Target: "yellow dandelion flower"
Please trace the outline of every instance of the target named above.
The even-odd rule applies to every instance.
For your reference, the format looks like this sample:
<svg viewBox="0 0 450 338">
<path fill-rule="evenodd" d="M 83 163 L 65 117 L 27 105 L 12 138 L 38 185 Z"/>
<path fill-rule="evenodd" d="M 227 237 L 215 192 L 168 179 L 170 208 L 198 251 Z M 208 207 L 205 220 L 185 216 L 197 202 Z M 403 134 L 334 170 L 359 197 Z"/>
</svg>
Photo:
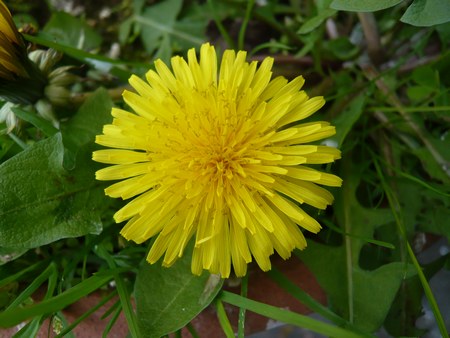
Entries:
<svg viewBox="0 0 450 338">
<path fill-rule="evenodd" d="M 275 251 L 286 260 L 294 249 L 306 248 L 306 241 L 299 226 L 316 234 L 322 227 L 299 206 L 304 203 L 323 210 L 334 201 L 332 194 L 318 185 L 340 186 L 342 181 L 339 177 L 310 168 L 305 165 L 329 163 L 341 157 L 339 150 L 327 146 L 307 144 L 333 135 L 336 129 L 327 122 L 296 123 L 317 111 L 325 103 L 322 97 L 309 98 L 301 89 L 304 82 L 302 76 L 289 81 L 282 77 L 271 79 L 272 58 L 266 58 L 258 67 L 256 62 L 247 63 L 245 52 L 224 51 L 219 70 L 214 46 L 205 43 L 201 48 L 199 62 L 194 49 L 189 50 L 187 60 L 177 56 L 171 59 L 172 71 L 160 60 L 155 61 L 155 70 L 148 71 L 145 81 L 134 75 L 128 80 L 136 92 L 125 91 L 123 95 L 125 101 L 135 113 L 116 108 L 112 108 L 113 124 L 104 126 L 103 134 L 96 137 L 96 143 L 111 148 L 93 152 L 93 160 L 113 165 L 97 171 L 97 180 L 121 180 L 104 190 L 108 196 L 126 199 L 134 198 L 114 215 L 115 222 L 128 221 L 121 233 L 126 239 L 141 243 L 152 237 L 157 236 L 147 257 L 148 263 L 155 263 L 163 256 L 163 266 L 170 266 L 182 255 L 189 241 L 195 236 L 191 267 L 193 274 L 200 274 L 204 269 L 228 278 L 232 265 L 237 276 L 245 276 L 248 264 L 254 258 L 263 271 L 271 269 L 270 257 Z"/>
</svg>

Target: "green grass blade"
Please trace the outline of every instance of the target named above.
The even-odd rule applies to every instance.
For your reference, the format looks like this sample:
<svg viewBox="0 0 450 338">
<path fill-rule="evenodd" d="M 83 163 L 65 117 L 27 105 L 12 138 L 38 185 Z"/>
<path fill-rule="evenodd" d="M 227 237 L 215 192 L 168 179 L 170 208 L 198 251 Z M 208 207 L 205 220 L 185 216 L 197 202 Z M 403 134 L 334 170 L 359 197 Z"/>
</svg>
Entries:
<svg viewBox="0 0 450 338">
<path fill-rule="evenodd" d="M 18 306 L 35 292 L 45 281 L 48 277 L 47 287 L 47 291 L 44 299 L 50 298 L 54 291 L 56 287 L 58 274 L 54 263 L 52 263 L 30 284 L 10 305 L 7 310 Z M 32 337 L 36 336 L 41 324 L 44 315 L 39 315 L 35 317 L 14 335 L 14 338 L 25 338 Z"/>
<path fill-rule="evenodd" d="M 245 16 L 241 25 L 238 36 L 238 49 L 240 50 L 244 50 L 245 36 L 246 29 L 250 20 L 252 11 L 255 1 L 256 0 L 250 0 L 247 2 L 247 6 Z"/>
<path fill-rule="evenodd" d="M 253 48 L 249 54 L 249 58 L 253 56 L 260 51 L 264 49 L 274 48 L 284 50 L 289 50 L 293 49 L 292 47 L 285 44 L 273 41 L 270 42 L 258 44 L 256 47 Z"/>
<path fill-rule="evenodd" d="M 117 292 L 111 292 L 110 294 L 105 297 L 97 304 L 79 317 L 72 323 L 59 333 L 55 338 L 59 338 L 63 337 L 68 333 L 71 331 L 78 325 L 86 318 L 96 311 L 102 306 L 115 296 L 117 295 Z"/>
<path fill-rule="evenodd" d="M 235 45 L 233 40 L 226 29 L 223 25 L 218 14 L 214 5 L 213 0 L 207 0 L 207 2 L 210 8 L 211 14 L 212 12 L 213 19 L 221 35 L 226 42 L 230 48 L 234 49 Z"/>
<path fill-rule="evenodd" d="M 433 192 L 444 197 L 450 197 L 450 193 L 442 191 L 434 187 L 417 177 L 413 175 L 409 174 L 405 172 L 388 162 L 377 156 L 377 160 L 382 163 L 383 167 L 387 167 L 398 175 L 407 179 Z"/>
<path fill-rule="evenodd" d="M 416 269 L 426 297 L 430 305 L 442 337 L 447 338 L 449 337 L 444 320 L 428 282 L 418 261 L 407 239 L 405 227 L 402 217 L 398 211 L 401 210 L 400 204 L 394 192 L 387 183 L 378 161 L 374 154 L 373 161 L 380 180 L 387 197 L 389 204 L 394 215 L 399 232 L 406 245 L 408 254 L 412 262 Z"/>
<path fill-rule="evenodd" d="M 416 113 L 435 112 L 445 112 L 450 110 L 450 106 L 431 106 L 433 107 L 425 106 L 421 106 L 417 107 L 405 107 L 403 108 L 406 113 Z M 369 107 L 368 110 L 372 112 L 376 111 L 389 112 L 398 112 L 398 108 L 394 107 L 386 106 L 376 106 L 372 107 Z"/>
<path fill-rule="evenodd" d="M 23 141 L 17 136 L 13 133 L 9 133 L 8 135 L 18 146 L 24 150 L 28 148 L 28 144 Z"/>
<path fill-rule="evenodd" d="M 71 56 L 79 60 L 86 62 L 90 60 L 96 60 L 108 63 L 115 65 L 127 65 L 144 68 L 148 68 L 148 64 L 135 62 L 130 62 L 119 60 L 109 58 L 102 55 L 90 53 L 70 46 L 60 44 L 51 40 L 42 37 L 26 34 L 21 34 L 26 40 L 36 44 L 44 46 L 66 54 Z"/>
<path fill-rule="evenodd" d="M 67 327 L 70 325 L 64 315 L 61 311 L 59 311 L 55 313 L 54 316 L 60 320 L 62 327 Z M 70 331 L 65 334 L 64 338 L 77 338 L 72 331 Z"/>
<path fill-rule="evenodd" d="M 106 326 L 103 332 L 102 336 L 103 338 L 107 338 L 109 333 L 116 322 L 121 312 L 122 308 L 120 306 L 116 308 L 112 317 Z"/>
<path fill-rule="evenodd" d="M 222 301 L 239 307 L 243 307 L 250 311 L 281 322 L 310 330 L 324 335 L 336 338 L 350 338 L 373 337 L 369 334 L 359 334 L 340 327 L 335 326 L 286 310 L 245 298 L 238 295 L 223 290 L 219 296 Z"/>
<path fill-rule="evenodd" d="M 227 338 L 233 338 L 235 337 L 234 332 L 232 328 L 224 308 L 223 304 L 220 299 L 219 297 L 216 301 L 217 314 L 219 321 L 220 324 Z"/>
<path fill-rule="evenodd" d="M 110 307 L 101 317 L 102 320 L 108 317 L 109 316 L 119 308 L 121 311 L 121 308 L 120 299 L 119 299 L 111 306 Z"/>
<path fill-rule="evenodd" d="M 25 338 L 36 337 L 39 330 L 41 324 L 40 323 L 42 316 L 39 316 L 34 318 L 29 322 L 12 337 L 15 338 Z"/>
<path fill-rule="evenodd" d="M 319 314 L 325 318 L 328 319 L 338 325 L 343 326 L 351 326 L 349 322 L 334 313 L 317 301 L 304 291 L 292 282 L 276 268 L 272 267 L 273 269 L 267 272 L 268 276 L 291 295 L 311 310 Z"/>
<path fill-rule="evenodd" d="M 135 21 L 143 25 L 145 25 L 157 30 L 174 36 L 182 40 L 184 40 L 194 45 L 201 45 L 204 41 L 196 36 L 192 34 L 185 32 L 181 30 L 174 29 L 174 28 L 168 25 L 163 24 L 154 20 L 149 17 L 145 17 L 140 15 L 134 15 L 133 17 Z"/>
<path fill-rule="evenodd" d="M 422 180 L 421 180 L 414 176 L 400 171 L 397 171 L 400 176 L 405 177 L 405 178 L 410 180 L 439 195 L 446 197 L 450 197 L 450 194 L 439 190 L 433 187 Z"/>
<path fill-rule="evenodd" d="M 58 272 L 55 265 L 53 270 L 52 268 L 52 272 L 49 277 L 47 284 L 47 291 L 45 296 L 44 299 L 50 299 L 53 295 L 58 283 L 59 274 L 58 273 Z"/>
<path fill-rule="evenodd" d="M 132 337 L 135 338 L 141 337 L 138 326 L 137 321 L 136 315 L 134 311 L 130 300 L 131 297 L 122 278 L 118 274 L 114 274 L 114 278 L 124 314 L 127 321 L 129 330 Z M 97 252 L 99 256 L 106 260 L 107 263 L 111 269 L 115 269 L 117 267 L 115 262 L 113 258 L 107 251 L 101 243 L 97 248 Z"/>
<path fill-rule="evenodd" d="M 244 308 L 240 308 L 239 310 L 238 325 L 238 338 L 244 338 L 245 334 L 245 325 L 246 309 Z M 247 297 L 248 285 L 248 274 L 247 274 L 242 278 L 241 283 L 241 296 L 246 298 Z"/>
<path fill-rule="evenodd" d="M 199 334 L 198 333 L 195 329 L 191 323 L 188 323 L 186 326 L 187 329 L 192 336 L 194 338 L 200 338 Z"/>
<path fill-rule="evenodd" d="M 57 273 L 54 263 L 51 263 L 40 275 L 35 278 L 21 294 L 17 296 L 14 300 L 8 307 L 6 311 L 10 310 L 18 306 L 32 295 L 50 276 Z"/>
<path fill-rule="evenodd" d="M 76 285 L 68 290 L 52 298 L 43 301 L 37 304 L 22 308 L 9 309 L 1 313 L 0 314 L 0 327 L 10 327 L 16 325 L 29 318 L 44 314 L 49 314 L 60 310 L 73 303 L 96 290 L 111 280 L 113 276 L 110 274 L 97 274 Z"/>
<path fill-rule="evenodd" d="M 354 295 L 354 290 L 353 271 L 355 262 L 353 260 L 352 243 L 352 239 L 348 236 L 344 236 L 345 258 L 345 264 L 347 287 L 347 296 L 348 316 L 350 323 L 354 323 L 354 306 L 355 302 Z M 343 213 L 344 217 L 342 226 L 343 226 L 345 233 L 352 233 L 353 222 L 352 221 L 352 214 L 349 203 L 343 203 Z M 352 191 L 348 185 L 344 185 L 342 191 L 342 195 L 345 200 L 350 202 Z M 347 159 L 343 161 L 344 172 L 348 174 L 351 168 L 350 163 Z M 344 175 L 343 180 L 347 179 Z"/>
<path fill-rule="evenodd" d="M 330 220 L 326 219 L 321 220 L 326 226 L 334 231 L 343 235 L 346 236 L 361 240 L 365 242 L 373 244 L 390 249 L 395 249 L 395 247 L 393 244 L 386 242 L 372 239 L 361 236 L 355 235 L 351 233 L 346 232 L 341 229 L 333 224 Z"/>
<path fill-rule="evenodd" d="M 40 270 L 49 262 L 45 261 L 41 261 L 22 270 L 16 273 L 1 280 L 0 281 L 0 288 L 8 284 L 20 279 L 27 274 L 35 270 Z"/>
<path fill-rule="evenodd" d="M 44 119 L 35 113 L 30 112 L 23 109 L 17 108 L 19 107 L 13 107 L 12 110 L 16 116 L 17 116 L 23 120 L 28 122 L 30 123 L 40 130 L 47 136 L 51 137 L 52 136 L 58 132 L 58 129 L 53 126 L 50 122 Z"/>
<path fill-rule="evenodd" d="M 407 249 L 411 259 L 418 272 L 418 275 L 425 293 L 434 315 L 440 332 L 443 338 L 448 338 L 449 336 L 446 327 L 445 322 L 437 304 L 436 300 L 427 280 L 417 259 L 408 241 L 407 243 Z"/>
</svg>

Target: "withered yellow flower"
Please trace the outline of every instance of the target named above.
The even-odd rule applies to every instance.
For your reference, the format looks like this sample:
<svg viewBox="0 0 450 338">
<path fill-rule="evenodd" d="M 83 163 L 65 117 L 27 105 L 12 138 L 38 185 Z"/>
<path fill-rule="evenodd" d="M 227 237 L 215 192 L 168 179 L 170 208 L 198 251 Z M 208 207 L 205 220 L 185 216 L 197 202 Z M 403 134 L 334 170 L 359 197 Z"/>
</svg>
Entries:
<svg viewBox="0 0 450 338">
<path fill-rule="evenodd" d="M 275 251 L 286 260 L 293 250 L 306 248 L 306 242 L 300 227 L 316 234 L 322 227 L 300 207 L 304 203 L 323 210 L 333 202 L 333 195 L 321 186 L 341 186 L 340 177 L 313 169 L 306 165 L 329 163 L 340 157 L 340 151 L 334 148 L 310 143 L 333 135 L 336 129 L 327 122 L 315 122 L 297 123 L 311 115 L 324 105 L 323 97 L 310 97 L 301 89 L 304 83 L 303 76 L 289 81 L 282 77 L 272 78 L 273 58 L 266 58 L 258 67 L 257 62 L 246 63 L 246 52 L 225 50 L 219 69 L 214 46 L 205 43 L 201 48 L 199 62 L 194 49 L 189 50 L 187 61 L 178 56 L 171 58 L 171 69 L 160 60 L 155 61 L 155 70 L 148 71 L 145 81 L 135 75 L 128 80 L 136 92 L 125 91 L 123 95 L 125 101 L 135 113 L 116 108 L 112 109 L 113 123 L 104 127 L 103 134 L 96 137 L 96 143 L 111 148 L 93 152 L 93 160 L 113 165 L 97 171 L 96 176 L 98 180 L 120 180 L 105 190 L 108 196 L 132 200 L 114 215 L 116 222 L 128 221 L 121 233 L 126 239 L 141 243 L 152 237 L 157 236 L 147 257 L 148 262 L 155 263 L 164 255 L 162 265 L 170 266 L 180 257 L 191 239 L 195 241 L 191 266 L 193 274 L 200 274 L 203 269 L 229 277 L 232 265 L 237 276 L 244 276 L 253 257 L 263 271 L 271 269 L 270 257 Z"/>
<path fill-rule="evenodd" d="M 10 14 L 9 10 L 4 3 L 0 0 L 0 77 L 5 78 L 13 79 L 14 74 L 25 77 L 29 75 L 27 73 L 20 63 L 20 53 L 25 51 L 25 46 L 20 35 L 19 34 Z"/>
<path fill-rule="evenodd" d="M 42 97 L 47 80 L 34 63 L 29 60 L 27 50 L 25 44 L 14 23 L 10 12 L 2 0 L 0 0 L 0 98 L 13 103 L 26 104 L 34 104 L 38 99 Z"/>
</svg>

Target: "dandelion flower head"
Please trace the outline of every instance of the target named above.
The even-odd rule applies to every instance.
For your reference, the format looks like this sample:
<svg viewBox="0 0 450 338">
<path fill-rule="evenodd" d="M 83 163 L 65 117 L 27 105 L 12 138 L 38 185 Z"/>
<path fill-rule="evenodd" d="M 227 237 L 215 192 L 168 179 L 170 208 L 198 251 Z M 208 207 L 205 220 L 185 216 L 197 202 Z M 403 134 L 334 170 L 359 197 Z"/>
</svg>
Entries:
<svg viewBox="0 0 450 338">
<path fill-rule="evenodd" d="M 316 234 L 320 229 L 320 224 L 300 207 L 307 204 L 322 210 L 333 202 L 333 195 L 321 186 L 341 186 L 340 177 L 311 168 L 306 165 L 330 163 L 341 156 L 336 148 L 309 143 L 334 135 L 336 129 L 327 122 L 298 123 L 325 105 L 322 97 L 309 97 L 301 88 L 305 81 L 301 76 L 289 81 L 282 77 L 271 78 L 273 59 L 268 57 L 258 66 L 257 62 L 246 62 L 246 52 L 224 51 L 219 68 L 214 46 L 202 44 L 198 60 L 195 49 L 188 50 L 187 60 L 178 56 L 171 58 L 171 69 L 160 60 L 155 61 L 155 69 L 146 72 L 146 81 L 133 75 L 128 82 L 135 90 L 123 92 L 123 99 L 135 113 L 113 107 L 113 123 L 105 126 L 102 135 L 97 136 L 96 143 L 111 148 L 94 151 L 93 160 L 113 165 L 97 171 L 96 178 L 100 180 L 119 180 L 104 191 L 108 196 L 131 200 L 113 216 L 116 222 L 128 221 L 120 233 L 127 239 L 141 243 L 152 237 L 157 236 L 147 256 L 148 263 L 156 263 L 163 255 L 162 266 L 171 266 L 183 253 L 192 238 L 194 242 L 191 266 L 192 272 L 199 275 L 204 269 L 228 278 L 232 265 L 236 276 L 245 276 L 248 264 L 254 259 L 263 271 L 271 269 L 270 257 L 275 251 L 286 260 L 293 250 L 306 248 L 306 242 L 300 227 Z"/>
</svg>

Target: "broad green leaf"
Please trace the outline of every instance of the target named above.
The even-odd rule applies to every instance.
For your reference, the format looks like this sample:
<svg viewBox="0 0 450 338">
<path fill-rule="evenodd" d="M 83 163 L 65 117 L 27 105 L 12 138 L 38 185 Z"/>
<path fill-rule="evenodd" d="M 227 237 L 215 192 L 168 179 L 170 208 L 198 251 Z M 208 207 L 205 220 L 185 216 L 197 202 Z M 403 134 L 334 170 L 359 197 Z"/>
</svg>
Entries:
<svg viewBox="0 0 450 338">
<path fill-rule="evenodd" d="M 205 31 L 207 20 L 207 18 L 192 14 L 192 16 L 185 17 L 175 23 L 174 27 L 175 31 L 180 32 L 184 32 L 185 35 L 179 37 L 175 36 L 172 39 L 174 44 L 177 49 L 189 49 L 198 46 L 206 40 Z"/>
<path fill-rule="evenodd" d="M 414 26 L 420 26 L 425 27 L 437 25 L 448 22 L 450 21 L 450 1 L 446 0 L 415 0 L 408 8 L 401 18 L 402 22 L 410 24 Z"/>
<path fill-rule="evenodd" d="M 158 50 L 157 51 L 154 56 L 154 59 L 159 59 L 163 60 L 167 65 L 172 55 L 171 40 L 169 35 L 163 35 L 160 41 Z"/>
<path fill-rule="evenodd" d="M 317 15 L 307 20 L 300 28 L 297 33 L 300 34 L 305 34 L 310 32 L 320 26 L 325 20 L 334 15 L 337 11 L 334 9 L 327 8 L 322 10 L 317 14 Z"/>
<path fill-rule="evenodd" d="M 27 249 L 50 243 L 62 238 L 82 236 L 88 233 L 99 233 L 102 228 L 99 210 L 102 200 L 103 190 L 94 182 L 92 164 L 81 165 L 72 171 L 67 171 L 62 167 L 64 152 L 61 134 L 59 133 L 53 137 L 39 142 L 7 161 L 0 166 L 0 245 L 8 248 Z"/>
<path fill-rule="evenodd" d="M 442 48 L 448 51 L 448 47 L 450 40 L 450 22 L 446 22 L 448 23 L 441 24 L 436 26 L 435 28 L 440 38 L 442 44 Z"/>
<path fill-rule="evenodd" d="M 360 94 L 352 100 L 348 106 L 333 122 L 336 128 L 336 134 L 332 137 L 330 139 L 335 141 L 339 147 L 341 147 L 347 135 L 360 117 L 364 109 L 366 98 L 365 94 Z"/>
<path fill-rule="evenodd" d="M 320 30 L 314 30 L 309 33 L 310 34 L 301 35 L 299 36 L 303 44 L 303 46 L 301 50 L 295 55 L 298 57 L 302 57 L 313 53 L 314 48 L 316 47 L 318 43 L 322 43 L 321 39 L 323 34 Z"/>
<path fill-rule="evenodd" d="M 423 315 L 423 311 L 422 300 L 424 295 L 424 291 L 418 275 L 417 275 L 405 281 L 402 285 L 402 293 L 398 293 L 393 303 L 386 319 L 384 323 L 384 327 L 391 336 L 396 337 L 421 337 L 425 335 L 425 330 L 419 330 L 416 326 L 412 325 L 419 317 Z M 439 271 L 444 268 L 444 264 L 448 257 L 442 256 L 442 257 L 429 264 L 422 266 L 425 275 L 428 281 Z"/>
<path fill-rule="evenodd" d="M 420 86 L 409 86 L 407 89 L 407 93 L 408 97 L 411 101 L 412 102 L 420 102 L 431 96 L 436 90 L 436 89 L 428 87 Z"/>
<path fill-rule="evenodd" d="M 105 124 L 111 123 L 112 119 L 111 113 L 112 103 L 111 99 L 105 89 L 101 88 L 92 94 L 80 108 L 74 117 L 67 122 L 61 125 L 64 146 L 66 147 L 63 163 L 65 169 L 69 170 L 74 169 L 76 157 L 79 151 L 88 144 L 92 144 L 96 135 L 101 133 L 102 129 Z"/>
<path fill-rule="evenodd" d="M 111 120 L 110 114 L 111 102 L 104 90 L 99 90 L 82 106 L 75 117 L 61 128 L 63 132 L 36 143 L 0 165 L 0 246 L 17 250 L 34 248 L 64 238 L 81 236 L 90 233 L 98 234 L 102 228 L 100 217 L 104 209 L 110 204 L 110 199 L 105 198 L 103 190 L 104 184 L 94 180 L 94 173 L 100 166 L 91 160 L 93 141 L 96 134 L 100 133 L 103 124 Z M 66 160 L 67 152 L 71 154 L 70 163 Z M 71 151 L 64 151 L 67 146 Z"/>
<path fill-rule="evenodd" d="M 430 136 L 432 135 L 426 134 L 427 140 L 440 155 L 446 163 L 446 164 L 441 165 L 437 162 L 435 158 L 428 148 L 424 147 L 416 148 L 411 151 L 420 159 L 422 163 L 424 168 L 430 176 L 437 180 L 450 184 L 450 168 L 448 167 L 448 163 L 450 163 L 450 152 L 447 150 L 450 149 L 450 137 L 443 137 L 437 138 Z"/>
<path fill-rule="evenodd" d="M 434 88 L 439 87 L 439 73 L 436 71 L 431 67 L 427 65 L 427 66 L 420 67 L 415 69 L 414 70 L 412 74 L 412 79 L 418 84 L 425 87 Z"/>
<path fill-rule="evenodd" d="M 13 18 L 14 22 L 19 29 L 19 31 L 24 28 L 28 25 L 30 25 L 33 27 L 39 27 L 39 23 L 36 16 L 31 15 L 23 13 L 16 13 L 18 12 L 14 13 Z"/>
<path fill-rule="evenodd" d="M 392 7 L 400 3 L 405 0 L 334 0 L 331 4 L 331 8 L 338 10 L 360 12 L 371 12 L 380 10 Z"/>
<path fill-rule="evenodd" d="M 145 48 L 148 53 L 153 53 L 158 48 L 160 39 L 165 35 L 170 34 L 173 30 L 173 26 L 176 22 L 176 18 L 180 11 L 182 4 L 182 0 L 170 0 L 158 3 L 148 7 L 143 11 L 142 16 L 140 15 L 136 16 L 136 20 L 141 26 L 141 38 Z"/>
<path fill-rule="evenodd" d="M 52 16 L 44 28 L 43 33 L 62 44 L 69 46 L 76 47 L 77 49 L 90 50 L 100 47 L 101 39 L 100 35 L 82 20 L 64 12 L 55 12 Z"/>
<path fill-rule="evenodd" d="M 449 224 L 450 216 L 450 203 L 447 203 L 447 205 L 438 202 L 437 205 L 430 206 L 425 214 L 420 216 L 419 220 L 421 221 L 420 224 L 419 229 L 425 232 L 447 237 L 450 241 L 450 222 Z"/>
<path fill-rule="evenodd" d="M 128 42 L 133 22 L 132 18 L 128 18 L 121 23 L 119 27 L 118 38 L 119 41 L 121 45 L 125 45 Z"/>
<path fill-rule="evenodd" d="M 430 285 L 421 265 L 420 265 L 411 245 L 407 239 L 407 233 L 405 228 L 403 211 L 399 200 L 399 196 L 392 185 L 388 184 L 385 176 L 378 161 L 375 156 L 372 156 L 373 162 L 379 179 L 387 200 L 394 216 L 400 239 L 403 242 L 409 258 L 415 268 L 427 300 L 428 301 L 436 323 L 442 337 L 449 337 L 444 319 Z"/>
<path fill-rule="evenodd" d="M 372 332 L 378 329 L 382 324 L 394 299 L 403 279 L 412 276 L 416 270 L 410 265 L 406 266 L 402 263 L 390 263 L 372 271 L 366 271 L 356 266 L 351 266 L 350 271 L 347 271 L 347 259 L 344 247 L 331 247 L 310 241 L 306 250 L 297 254 L 302 259 L 317 279 L 322 288 L 326 291 L 331 307 L 337 314 L 347 318 L 353 317 L 353 324 L 366 332 Z M 348 303 L 350 298 L 352 302 L 350 307 Z M 350 279 L 348 273 L 352 274 Z"/>
<path fill-rule="evenodd" d="M 3 159 L 8 153 L 15 145 L 15 144 L 10 138 L 5 135 L 0 135 L 0 164 L 3 160 Z"/>
<path fill-rule="evenodd" d="M 90 143 L 93 143 L 96 135 L 100 134 L 104 125 L 111 123 L 112 119 L 111 113 L 112 101 L 106 90 L 100 87 L 95 93 L 88 97 L 85 103 L 80 108 L 74 117 L 61 126 L 64 142 L 69 142 L 78 148 L 81 148 Z"/>
<path fill-rule="evenodd" d="M 135 288 L 138 322 L 141 332 L 146 333 L 144 337 L 159 337 L 179 329 L 184 326 L 206 307 L 209 305 L 221 288 L 223 281 L 218 275 L 211 275 L 205 272 L 200 276 L 196 276 L 191 273 L 191 255 L 188 248 L 183 257 L 169 268 L 162 267 L 159 262 L 151 265 L 144 261 L 138 272 Z"/>
<path fill-rule="evenodd" d="M 318 9 L 320 11 L 326 8 L 329 8 L 333 0 L 317 0 L 316 2 L 315 0 L 315 5 Z"/>
<path fill-rule="evenodd" d="M 145 48 L 148 53 L 153 53 L 157 50 L 155 58 L 161 58 L 168 63 L 173 48 L 184 49 L 198 46 L 204 41 L 203 36 L 208 21 L 206 17 L 200 17 L 196 11 L 187 12 L 185 17 L 177 21 L 177 18 L 181 10 L 183 3 L 181 0 L 168 0 L 145 8 L 142 14 L 135 14 L 134 19 L 137 24 L 141 27 L 141 38 Z"/>
<path fill-rule="evenodd" d="M 337 37 L 339 38 L 329 40 L 324 42 L 325 47 L 336 57 L 341 60 L 349 60 L 355 57 L 359 52 L 359 48 L 355 45 L 351 43 L 348 37 Z"/>
<path fill-rule="evenodd" d="M 146 0 L 133 0 L 133 9 L 135 13 L 141 13 L 142 10 L 146 2 Z"/>
<path fill-rule="evenodd" d="M 403 279 L 413 274 L 414 270 L 412 266 L 401 263 L 390 263 L 371 271 L 366 271 L 359 267 L 360 253 L 366 241 L 355 238 L 344 237 L 344 243 L 339 246 L 330 246 L 309 241 L 307 249 L 297 254 L 313 273 L 329 297 L 329 302 L 336 313 L 348 319 L 365 332 L 373 332 L 381 326 Z M 356 197 L 356 191 L 363 171 L 352 163 L 350 158 L 344 158 L 346 168 L 343 176 L 344 184 L 336 201 L 335 208 L 339 223 L 346 233 L 350 233 L 362 238 L 372 238 L 376 227 L 392 222 L 393 216 L 389 209 L 369 209 L 361 206 Z"/>
<path fill-rule="evenodd" d="M 399 194 L 402 198 L 401 202 L 403 219 L 408 235 L 413 235 L 414 232 L 418 231 L 435 234 L 439 236 L 444 236 L 450 239 L 450 200 L 449 198 L 425 186 L 420 184 L 420 180 L 414 181 L 403 179 L 396 179 L 396 185 Z M 441 189 L 449 191 L 449 186 L 443 185 Z"/>
</svg>

